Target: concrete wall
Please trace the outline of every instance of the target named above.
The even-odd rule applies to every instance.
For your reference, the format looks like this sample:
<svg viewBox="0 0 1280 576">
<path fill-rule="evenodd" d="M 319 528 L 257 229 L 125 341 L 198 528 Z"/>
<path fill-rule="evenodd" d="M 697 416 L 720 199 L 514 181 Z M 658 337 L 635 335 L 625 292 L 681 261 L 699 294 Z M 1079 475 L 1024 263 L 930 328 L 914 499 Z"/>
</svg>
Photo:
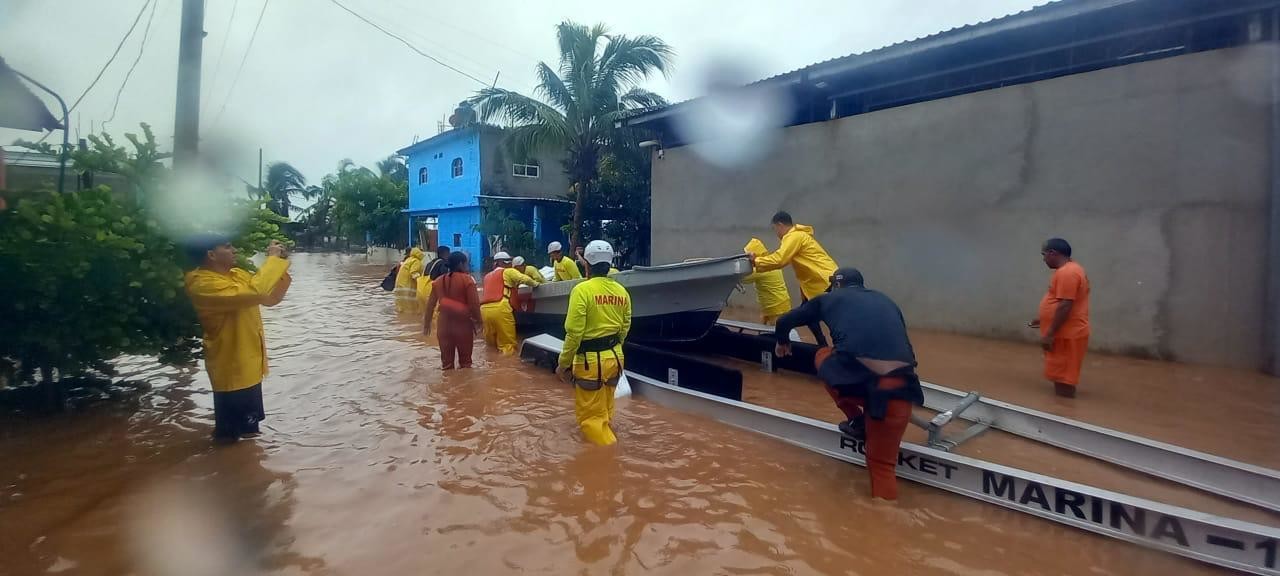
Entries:
<svg viewBox="0 0 1280 576">
<path fill-rule="evenodd" d="M 505 133 L 499 130 L 482 128 L 480 148 L 481 168 L 481 186 L 485 194 L 505 195 L 542 198 L 562 198 L 568 193 L 569 181 L 564 172 L 562 156 L 544 153 L 536 155 L 533 160 L 540 168 L 538 178 L 513 176 L 513 162 L 503 143 Z"/>
<path fill-rule="evenodd" d="M 670 149 L 653 164 L 653 246 L 655 263 L 738 252 L 753 234 L 777 247 L 767 220 L 779 208 L 816 227 L 819 239 L 840 263 L 860 267 L 871 285 L 895 297 L 913 326 L 986 336 L 1031 339 L 1024 323 L 1034 315 L 1049 276 L 1039 257 L 1040 242 L 1051 236 L 1067 237 L 1092 280 L 1092 345 L 1095 349 L 1257 369 L 1263 364 L 1264 273 L 1280 256 L 1267 254 L 1270 133 L 1267 51 L 1256 46 L 1182 56 L 955 97 L 821 123 L 786 128 L 774 149 L 750 166 L 725 171 L 701 160 L 690 146 Z"/>
</svg>

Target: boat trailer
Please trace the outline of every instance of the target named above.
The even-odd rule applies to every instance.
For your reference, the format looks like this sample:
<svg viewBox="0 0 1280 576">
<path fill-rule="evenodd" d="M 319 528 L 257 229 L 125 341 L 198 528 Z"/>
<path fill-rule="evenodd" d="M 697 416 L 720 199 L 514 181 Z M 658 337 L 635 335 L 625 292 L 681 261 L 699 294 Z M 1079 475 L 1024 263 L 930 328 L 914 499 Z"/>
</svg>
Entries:
<svg viewBox="0 0 1280 576">
<path fill-rule="evenodd" d="M 929 433 L 928 445 L 902 442 L 897 469 L 899 477 L 1081 529 L 1212 564 L 1251 573 L 1280 576 L 1280 529 L 1179 507 L 956 454 L 949 451 L 991 427 L 1270 509 L 1280 510 L 1276 489 L 1280 472 L 1245 464 L 981 397 L 924 382 L 926 407 L 940 412 L 928 421 L 914 416 L 912 421 Z M 865 466 L 864 443 L 842 434 L 834 424 L 741 402 L 741 373 L 679 352 L 711 350 L 760 363 L 764 370 L 801 367 L 807 355 L 811 374 L 813 345 L 793 344 L 794 357 L 772 358 L 772 327 L 724 320 L 699 346 L 683 344 L 672 350 L 627 347 L 627 377 L 633 392 L 663 406 L 699 414 L 842 461 Z M 563 343 L 560 339 L 544 334 L 524 340 L 521 358 L 553 370 Z M 972 422 L 956 436 L 946 437 L 942 430 L 958 419 Z"/>
</svg>

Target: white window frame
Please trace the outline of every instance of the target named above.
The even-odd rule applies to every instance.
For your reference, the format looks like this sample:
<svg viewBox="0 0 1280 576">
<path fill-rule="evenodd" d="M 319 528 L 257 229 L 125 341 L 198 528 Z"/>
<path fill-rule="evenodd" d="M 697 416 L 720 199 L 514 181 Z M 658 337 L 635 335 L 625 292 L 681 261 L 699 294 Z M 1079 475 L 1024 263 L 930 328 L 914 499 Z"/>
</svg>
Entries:
<svg viewBox="0 0 1280 576">
<path fill-rule="evenodd" d="M 424 185 L 429 183 L 429 172 L 427 167 L 420 167 L 420 169 L 418 172 L 419 185 Z"/>
<path fill-rule="evenodd" d="M 461 178 L 465 173 L 465 161 L 460 157 L 455 157 L 451 162 L 451 174 L 452 178 Z M 455 172 L 454 168 L 456 164 L 457 169 Z"/>
<path fill-rule="evenodd" d="M 512 173 L 513 177 L 526 178 L 540 178 L 540 166 L 536 164 L 529 164 L 513 163 Z M 528 168 L 533 168 L 535 173 L 531 175 L 528 174 Z"/>
</svg>

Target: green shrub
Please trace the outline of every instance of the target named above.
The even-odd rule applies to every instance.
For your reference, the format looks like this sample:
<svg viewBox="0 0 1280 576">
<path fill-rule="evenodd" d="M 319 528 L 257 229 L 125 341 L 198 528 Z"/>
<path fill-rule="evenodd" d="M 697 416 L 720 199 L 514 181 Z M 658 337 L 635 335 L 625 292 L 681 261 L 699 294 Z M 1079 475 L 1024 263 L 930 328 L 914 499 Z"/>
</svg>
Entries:
<svg viewBox="0 0 1280 576">
<path fill-rule="evenodd" d="M 193 311 L 184 293 L 181 253 L 145 212 L 114 200 L 105 187 L 75 193 L 38 195 L 25 198 L 9 211 L 0 212 L 0 315 L 5 325 L 0 331 L 0 356 L 16 364 L 27 378 L 38 371 L 46 381 L 56 372 L 58 377 L 77 375 L 91 369 L 111 374 L 107 361 L 123 354 L 159 355 L 165 362 L 188 358 L 197 343 L 199 330 Z"/>
</svg>

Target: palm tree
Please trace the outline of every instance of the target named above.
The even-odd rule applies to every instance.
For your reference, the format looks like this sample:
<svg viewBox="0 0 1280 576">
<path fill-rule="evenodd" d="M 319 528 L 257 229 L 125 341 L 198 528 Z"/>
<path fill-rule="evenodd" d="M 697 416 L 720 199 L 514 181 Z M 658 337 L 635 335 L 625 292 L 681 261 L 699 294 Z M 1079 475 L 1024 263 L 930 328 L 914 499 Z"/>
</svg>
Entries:
<svg viewBox="0 0 1280 576">
<path fill-rule="evenodd" d="M 394 182 L 399 183 L 408 181 L 408 172 L 404 157 L 394 154 L 384 159 L 377 162 L 377 168 L 382 177 L 389 179 Z"/>
<path fill-rule="evenodd" d="M 306 179 L 301 172 L 287 162 L 274 162 L 268 165 L 265 184 L 265 191 L 268 198 L 268 208 L 280 215 L 287 218 L 292 205 L 291 197 L 298 196 L 304 196 L 307 190 Z"/>
<path fill-rule="evenodd" d="M 603 149 L 615 135 L 614 122 L 636 110 L 664 104 L 662 98 L 636 85 L 655 72 L 668 74 L 674 50 L 658 37 L 647 35 L 633 37 L 611 34 L 602 23 L 591 27 L 567 21 L 556 26 L 560 53 L 558 71 L 542 61 L 535 69 L 539 79 L 535 98 L 502 88 L 493 87 L 480 90 L 469 102 L 477 106 L 481 121 L 504 119 L 514 126 L 508 136 L 507 144 L 515 158 L 527 158 L 540 151 L 565 152 L 566 170 L 575 199 L 572 227 L 571 244 L 579 247 L 583 202 L 589 197 L 598 177 L 598 164 Z"/>
</svg>

